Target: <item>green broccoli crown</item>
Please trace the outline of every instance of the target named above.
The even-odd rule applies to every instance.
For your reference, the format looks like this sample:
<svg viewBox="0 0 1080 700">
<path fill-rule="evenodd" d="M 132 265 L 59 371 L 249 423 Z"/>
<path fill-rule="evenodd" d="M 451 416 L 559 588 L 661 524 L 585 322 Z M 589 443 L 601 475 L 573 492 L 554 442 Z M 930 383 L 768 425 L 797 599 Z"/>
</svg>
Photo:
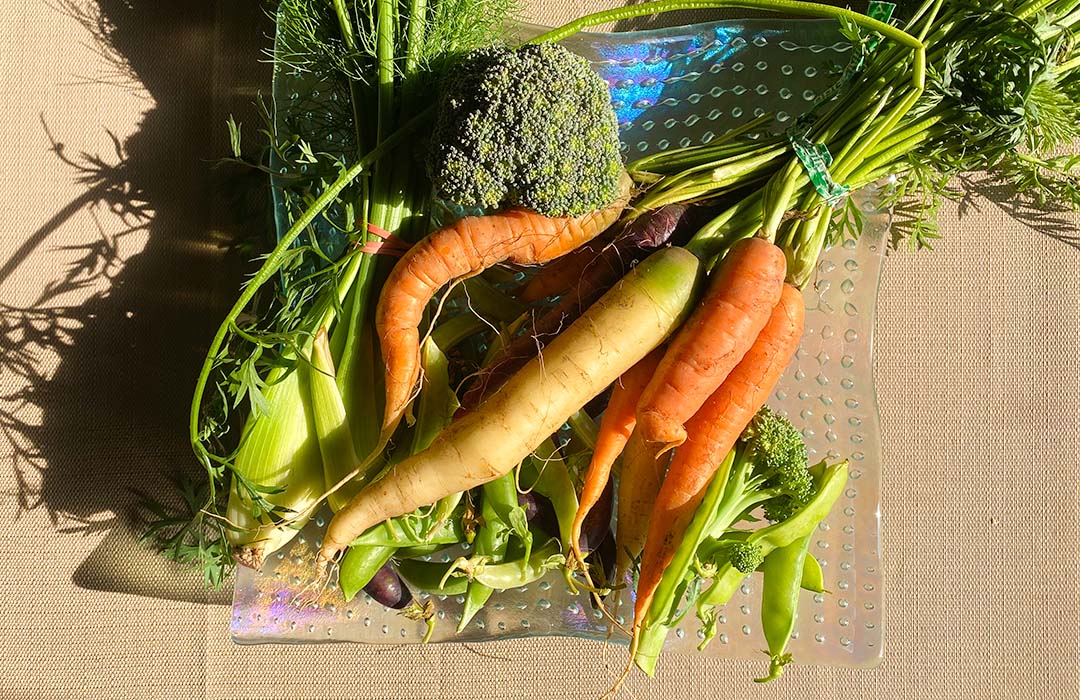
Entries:
<svg viewBox="0 0 1080 700">
<path fill-rule="evenodd" d="M 775 495 L 763 503 L 766 519 L 775 522 L 785 520 L 812 498 L 814 491 L 814 481 L 808 469 L 808 454 L 801 434 L 788 420 L 768 407 L 763 407 L 754 417 L 743 436 L 748 441 L 749 455 L 754 464 L 754 477 L 761 481 L 763 489 L 775 491 Z"/>
<path fill-rule="evenodd" d="M 427 167 L 438 195 L 445 199 L 467 207 L 523 206 L 548 216 L 577 216 L 608 206 L 617 198 L 622 167 L 617 119 L 611 106 L 607 83 L 592 70 L 587 60 L 558 45 L 543 42 L 514 49 L 493 46 L 470 53 L 449 71 L 444 81 Z"/>
<path fill-rule="evenodd" d="M 752 573 L 761 565 L 764 560 L 765 556 L 761 546 L 755 543 L 745 542 L 736 542 L 730 545 L 729 554 L 730 562 L 735 569 L 743 573 L 748 574 Z"/>
</svg>

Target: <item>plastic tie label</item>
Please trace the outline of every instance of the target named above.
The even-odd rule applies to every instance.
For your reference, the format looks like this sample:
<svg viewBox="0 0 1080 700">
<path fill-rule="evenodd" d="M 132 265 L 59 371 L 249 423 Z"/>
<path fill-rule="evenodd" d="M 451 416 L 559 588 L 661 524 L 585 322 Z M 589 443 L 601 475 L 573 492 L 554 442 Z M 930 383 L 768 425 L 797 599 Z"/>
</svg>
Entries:
<svg viewBox="0 0 1080 700">
<path fill-rule="evenodd" d="M 807 173 L 815 189 L 827 202 L 830 206 L 834 206 L 849 192 L 849 188 L 834 181 L 828 169 L 833 160 L 828 148 L 823 144 L 814 144 L 804 135 L 800 136 L 789 133 L 789 139 L 794 151 Z"/>
</svg>

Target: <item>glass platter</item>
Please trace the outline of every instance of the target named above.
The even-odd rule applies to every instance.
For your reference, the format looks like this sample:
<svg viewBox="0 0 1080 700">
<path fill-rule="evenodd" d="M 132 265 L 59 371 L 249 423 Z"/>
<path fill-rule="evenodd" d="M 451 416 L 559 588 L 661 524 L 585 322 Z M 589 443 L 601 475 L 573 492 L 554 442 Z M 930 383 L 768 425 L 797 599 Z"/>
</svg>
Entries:
<svg viewBox="0 0 1080 700">
<path fill-rule="evenodd" d="M 803 429 L 812 459 L 850 459 L 850 480 L 845 492 L 814 536 L 811 549 L 822 565 L 829 594 L 802 593 L 798 634 L 788 648 L 801 663 L 866 667 L 880 662 L 883 638 L 880 551 L 880 430 L 873 378 L 873 330 L 879 279 L 890 221 L 872 190 L 853 195 L 866 218 L 862 236 L 826 250 L 805 293 L 808 311 L 802 345 L 769 404 L 787 414 Z M 626 158 L 708 141 L 746 120 L 773 111 L 782 129 L 810 107 L 847 61 L 850 48 L 831 21 L 768 20 L 714 22 L 642 32 L 581 34 L 564 43 L 589 59 L 611 87 Z M 237 643 L 292 643 L 353 642 L 383 644 L 419 643 L 427 629 L 423 622 L 410 620 L 360 594 L 348 604 L 333 584 L 314 602 L 298 608 L 293 598 L 309 584 L 313 561 L 329 512 L 323 512 L 259 571 L 241 568 L 236 578 L 231 633 Z M 431 641 L 478 641 L 533 636 L 560 635 L 626 643 L 623 634 L 612 631 L 584 594 L 571 595 L 558 571 L 530 586 L 496 594 L 462 633 L 454 633 L 462 598 L 434 596 L 437 624 Z M 700 653 L 697 620 L 691 614 L 667 641 L 665 651 L 733 657 L 759 657 L 765 645 L 756 608 L 761 576 L 750 576 L 724 610 L 714 642 Z M 327 95 L 285 69 L 276 72 L 274 91 L 275 117 L 311 118 L 312 100 L 334 103 L 345 97 Z M 333 135 L 315 149 L 335 147 Z M 279 233 L 285 219 L 278 208 Z M 348 135 L 338 135 L 337 149 Z"/>
</svg>

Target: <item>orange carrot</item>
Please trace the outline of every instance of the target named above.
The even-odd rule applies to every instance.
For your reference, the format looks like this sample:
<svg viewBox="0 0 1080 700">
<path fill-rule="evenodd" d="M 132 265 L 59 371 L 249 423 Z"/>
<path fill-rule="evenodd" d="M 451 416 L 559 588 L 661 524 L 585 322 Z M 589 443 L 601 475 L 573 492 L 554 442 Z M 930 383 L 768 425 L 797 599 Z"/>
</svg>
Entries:
<svg viewBox="0 0 1080 700">
<path fill-rule="evenodd" d="M 612 465 L 622 452 L 634 428 L 635 420 L 635 409 L 642 390 L 651 377 L 662 355 L 662 350 L 658 348 L 621 376 L 615 385 L 603 416 L 590 463 L 585 474 L 578 507 L 572 526 L 570 540 L 574 558 L 581 567 L 581 571 L 586 571 L 580 545 L 582 526 L 586 517 L 603 493 L 608 481 Z"/>
<path fill-rule="evenodd" d="M 646 441 L 659 444 L 662 452 L 682 444 L 686 437 L 685 423 L 721 384 L 750 348 L 779 300 L 786 272 L 786 259 L 783 250 L 764 239 L 750 238 L 738 242 L 723 260 L 699 306 L 672 342 L 654 377 L 644 391 L 638 407 L 638 425 Z"/>
<path fill-rule="evenodd" d="M 381 448 L 404 415 L 419 377 L 419 324 L 425 308 L 438 289 L 449 282 L 473 276 L 498 263 L 540 264 L 568 252 L 596 236 L 617 220 L 628 199 L 630 185 L 628 177 L 624 175 L 620 198 L 607 208 L 578 217 L 549 218 L 525 209 L 516 208 L 483 217 L 467 217 L 431 234 L 409 250 L 393 268 L 381 292 L 376 312 L 376 325 L 385 370 L 386 406 L 380 440 Z"/>
<path fill-rule="evenodd" d="M 677 449 L 649 519 L 648 532 L 642 558 L 635 610 L 635 630 L 639 627 L 648 609 L 657 586 L 701 500 L 712 477 L 749 422 L 765 402 L 783 373 L 798 346 L 802 334 L 805 310 L 801 292 L 793 286 L 784 284 L 781 298 L 754 344 L 717 390 L 686 424 L 688 441 Z"/>
<path fill-rule="evenodd" d="M 607 262 L 602 253 L 612 242 L 605 239 L 596 238 L 572 252 L 545 266 L 523 285 L 517 296 L 522 302 L 529 303 L 572 290 L 598 263 L 603 264 Z"/>
</svg>

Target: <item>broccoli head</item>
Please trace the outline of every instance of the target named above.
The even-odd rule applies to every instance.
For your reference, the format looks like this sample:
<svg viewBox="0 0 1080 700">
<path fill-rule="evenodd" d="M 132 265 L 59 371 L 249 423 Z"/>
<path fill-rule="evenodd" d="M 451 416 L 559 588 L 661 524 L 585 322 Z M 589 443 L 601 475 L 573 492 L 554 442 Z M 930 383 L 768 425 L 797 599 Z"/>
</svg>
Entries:
<svg viewBox="0 0 1080 700">
<path fill-rule="evenodd" d="M 762 563 L 765 557 L 764 552 L 761 546 L 755 543 L 745 542 L 736 542 L 731 545 L 729 552 L 730 562 L 735 569 L 743 573 L 748 574 L 754 572 Z"/>
<path fill-rule="evenodd" d="M 444 80 L 427 168 L 439 197 L 466 207 L 496 208 L 503 206 L 523 206 L 548 216 L 578 216 L 607 206 L 617 198 L 622 166 L 617 124 L 606 82 L 592 70 L 587 60 L 556 44 L 540 43 L 517 48 L 491 47 L 472 52 L 451 68 Z"/>
</svg>

